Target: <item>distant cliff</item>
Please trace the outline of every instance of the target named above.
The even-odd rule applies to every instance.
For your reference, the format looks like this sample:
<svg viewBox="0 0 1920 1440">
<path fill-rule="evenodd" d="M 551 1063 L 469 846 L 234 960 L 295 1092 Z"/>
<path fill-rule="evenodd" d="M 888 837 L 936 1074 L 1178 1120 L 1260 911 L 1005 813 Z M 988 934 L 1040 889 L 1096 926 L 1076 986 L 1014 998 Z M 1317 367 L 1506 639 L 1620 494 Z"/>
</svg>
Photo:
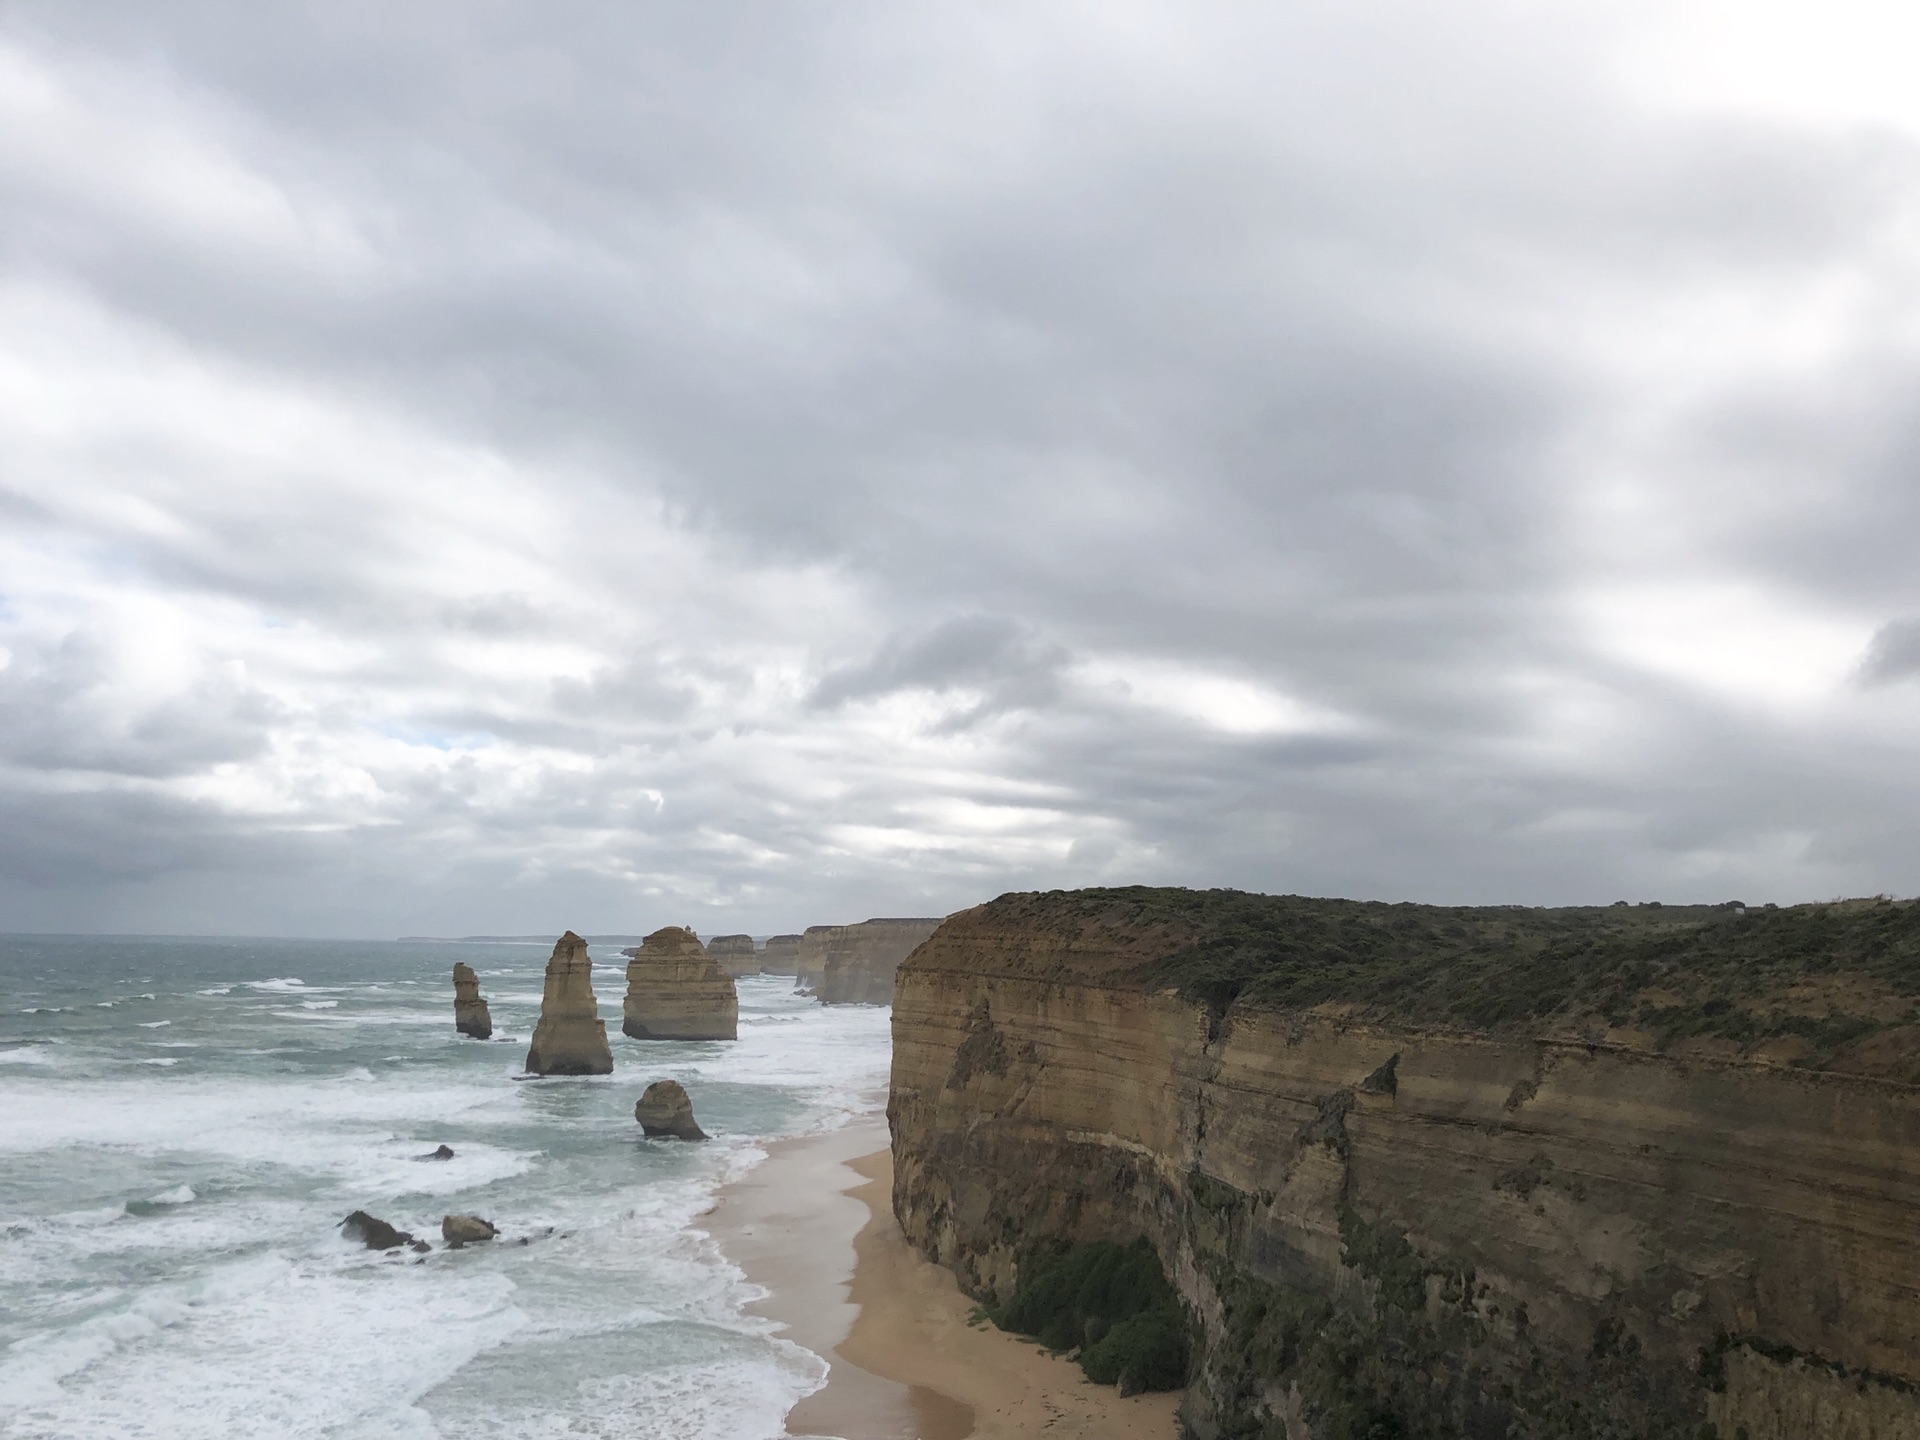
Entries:
<svg viewBox="0 0 1920 1440">
<path fill-rule="evenodd" d="M 1867 901 L 1776 910 L 1716 908 L 1456 909 L 1137 889 L 1009 896 L 950 918 L 898 973 L 892 1099 L 896 1210 L 908 1238 L 981 1299 L 1002 1302 L 1057 1241 L 1149 1239 L 1194 1322 L 1196 1367 L 1182 1419 L 1193 1436 L 1300 1440 L 1386 1435 L 1911 1440 L 1920 1427 L 1920 908 Z"/>
<path fill-rule="evenodd" d="M 914 949 L 930 937 L 942 922 L 936 918 L 874 918 L 858 924 L 835 927 L 828 937 L 820 977 L 814 988 L 819 998 L 827 1004 L 889 1004 L 893 998 L 896 968 Z"/>
</svg>

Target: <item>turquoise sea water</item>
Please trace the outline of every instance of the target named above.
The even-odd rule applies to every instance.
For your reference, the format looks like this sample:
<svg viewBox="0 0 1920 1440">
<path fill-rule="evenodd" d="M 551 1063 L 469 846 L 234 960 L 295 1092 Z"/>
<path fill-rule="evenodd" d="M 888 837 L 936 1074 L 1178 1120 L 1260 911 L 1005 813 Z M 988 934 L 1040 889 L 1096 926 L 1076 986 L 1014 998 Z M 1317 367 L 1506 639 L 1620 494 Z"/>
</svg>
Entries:
<svg viewBox="0 0 1920 1440">
<path fill-rule="evenodd" d="M 885 1009 L 817 1006 L 775 976 L 743 979 L 738 1043 L 635 1043 L 617 1030 L 623 973 L 610 962 L 594 974 L 617 1065 L 612 1077 L 515 1082 L 537 1010 L 546 950 L 526 945 L 0 937 L 0 1437 L 656 1437 L 740 1440 L 781 1435 L 784 1409 L 821 1382 L 825 1364 L 741 1311 L 756 1292 L 698 1227 L 717 1187 L 751 1168 L 767 1140 L 836 1126 L 883 1105 L 890 1047 Z M 713 1141 L 702 1146 L 642 1138 L 631 1107 L 648 1081 L 681 1079 Z M 338 1220 L 358 1207 L 436 1241 L 432 1255 L 375 1255 L 340 1238 Z M 500 1040 L 476 1043 L 453 1032 L 450 969 L 457 959 L 478 970 Z M 438 1248 L 439 1218 L 449 1211 L 481 1213 L 502 1228 L 503 1241 L 454 1253 Z M 457 1152 L 450 1162 L 417 1160 L 443 1142 Z"/>
</svg>

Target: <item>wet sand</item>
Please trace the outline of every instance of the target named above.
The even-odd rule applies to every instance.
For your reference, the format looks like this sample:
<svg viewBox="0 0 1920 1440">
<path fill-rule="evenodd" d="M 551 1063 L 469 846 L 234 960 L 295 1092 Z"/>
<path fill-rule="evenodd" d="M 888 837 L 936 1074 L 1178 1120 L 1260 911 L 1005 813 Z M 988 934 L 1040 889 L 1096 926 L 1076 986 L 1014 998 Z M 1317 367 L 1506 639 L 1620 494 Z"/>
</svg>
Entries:
<svg viewBox="0 0 1920 1440">
<path fill-rule="evenodd" d="M 790 1435 L 862 1440 L 1030 1440 L 1174 1440 L 1177 1394 L 1120 1397 L 1112 1387 L 1093 1386 L 1072 1363 L 986 1325 L 968 1325 L 974 1307 L 949 1273 L 920 1259 L 906 1244 L 890 1212 L 891 1162 L 884 1121 L 876 1120 L 780 1145 L 745 1180 L 724 1190 L 707 1226 L 731 1259 L 770 1294 L 752 1309 L 783 1324 L 785 1336 L 830 1360 L 828 1385 L 796 1406 L 787 1419 Z"/>
</svg>

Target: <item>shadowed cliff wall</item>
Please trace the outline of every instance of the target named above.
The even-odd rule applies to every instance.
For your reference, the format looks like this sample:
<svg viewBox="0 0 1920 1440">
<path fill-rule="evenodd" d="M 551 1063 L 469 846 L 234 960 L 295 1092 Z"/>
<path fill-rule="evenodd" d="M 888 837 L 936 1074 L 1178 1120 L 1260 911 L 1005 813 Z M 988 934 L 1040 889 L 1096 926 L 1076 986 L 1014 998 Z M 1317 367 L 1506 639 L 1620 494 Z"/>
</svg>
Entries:
<svg viewBox="0 0 1920 1440">
<path fill-rule="evenodd" d="M 1920 1437 L 1920 1096 L 1911 1002 L 1920 919 L 1910 907 L 1801 907 L 1808 911 L 1460 911 L 1239 897 L 1229 925 L 1203 895 L 1134 891 L 1009 897 L 950 918 L 898 973 L 892 1097 L 896 1211 L 910 1240 L 983 1299 L 1009 1297 L 1023 1263 L 1050 1240 L 1151 1238 L 1198 1323 L 1201 1362 L 1183 1417 L 1195 1436 L 1699 1436 L 1709 1423 L 1724 1440 Z"/>
</svg>

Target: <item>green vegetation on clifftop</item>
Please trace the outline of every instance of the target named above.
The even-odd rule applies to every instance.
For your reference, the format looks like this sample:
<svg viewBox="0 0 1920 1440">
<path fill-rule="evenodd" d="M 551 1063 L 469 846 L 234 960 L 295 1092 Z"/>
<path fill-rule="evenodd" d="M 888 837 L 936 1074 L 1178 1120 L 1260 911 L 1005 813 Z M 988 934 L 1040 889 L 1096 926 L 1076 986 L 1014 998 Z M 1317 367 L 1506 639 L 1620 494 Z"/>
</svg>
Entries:
<svg viewBox="0 0 1920 1440">
<path fill-rule="evenodd" d="M 1639 1028 L 1663 1046 L 1694 1036 L 1712 1036 L 1743 1046 L 1790 1036 L 1802 1042 L 1796 1064 L 1822 1065 L 1845 1047 L 1882 1030 L 1920 1020 L 1920 905 L 1877 898 L 1767 909 L 1741 906 L 1447 907 L 1146 887 L 1005 895 L 988 907 L 1029 922 L 1159 930 L 1187 941 L 1139 968 L 1138 980 L 1171 987 L 1219 1017 L 1235 1004 L 1284 1009 L 1344 1003 L 1363 1018 L 1497 1030 L 1559 1028 L 1572 1024 Z"/>
</svg>

